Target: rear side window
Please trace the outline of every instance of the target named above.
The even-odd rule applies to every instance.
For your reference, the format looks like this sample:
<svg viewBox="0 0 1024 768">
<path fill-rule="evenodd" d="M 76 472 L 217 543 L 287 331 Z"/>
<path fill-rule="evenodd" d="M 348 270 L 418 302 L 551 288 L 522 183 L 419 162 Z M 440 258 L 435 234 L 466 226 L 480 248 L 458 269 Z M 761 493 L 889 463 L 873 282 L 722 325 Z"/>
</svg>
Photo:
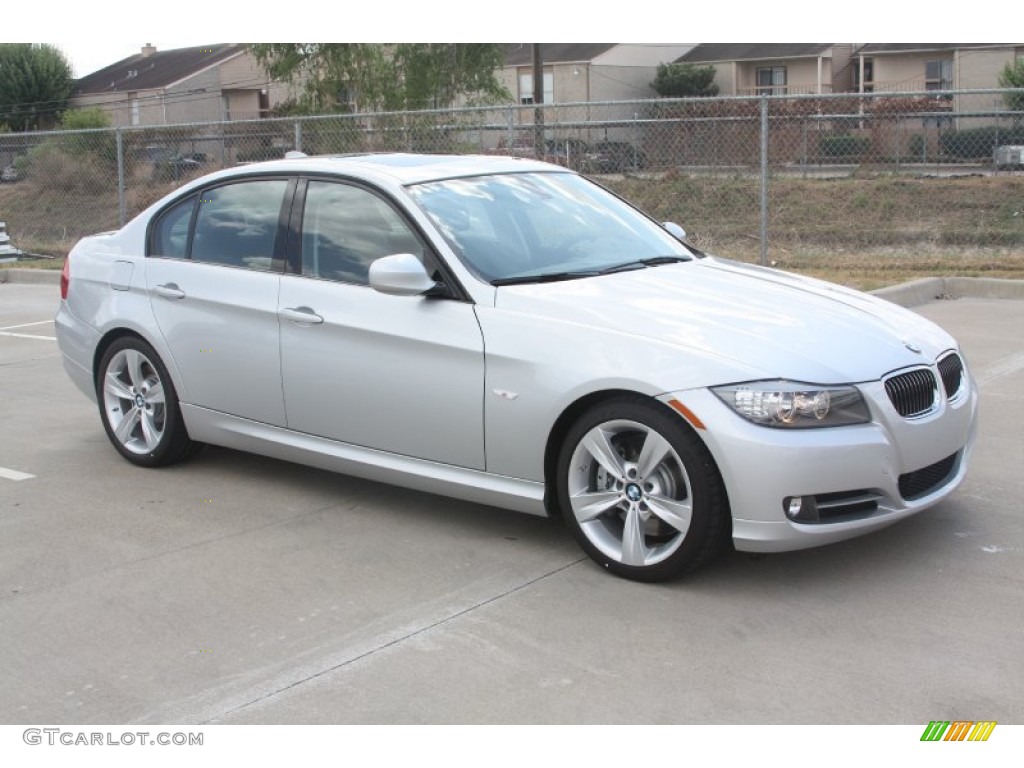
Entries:
<svg viewBox="0 0 1024 768">
<path fill-rule="evenodd" d="M 149 255 L 172 258 L 187 258 L 188 234 L 194 205 L 197 196 L 193 195 L 178 203 L 163 213 L 156 222 L 153 229 Z"/>
<path fill-rule="evenodd" d="M 282 204 L 289 183 L 283 179 L 240 182 L 205 190 L 199 197 L 191 254 L 194 261 L 254 269 L 271 270 Z"/>
</svg>

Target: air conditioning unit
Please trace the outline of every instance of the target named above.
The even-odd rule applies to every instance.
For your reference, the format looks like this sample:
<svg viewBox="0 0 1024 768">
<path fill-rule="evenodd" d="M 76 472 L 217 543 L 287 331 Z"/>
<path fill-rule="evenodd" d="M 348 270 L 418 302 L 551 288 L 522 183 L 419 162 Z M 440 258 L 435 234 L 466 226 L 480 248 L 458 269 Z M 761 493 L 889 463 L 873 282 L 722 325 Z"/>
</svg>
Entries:
<svg viewBox="0 0 1024 768">
<path fill-rule="evenodd" d="M 1001 168 L 1024 167 L 1024 145 L 1003 145 L 995 148 L 994 153 L 994 164 Z"/>
</svg>

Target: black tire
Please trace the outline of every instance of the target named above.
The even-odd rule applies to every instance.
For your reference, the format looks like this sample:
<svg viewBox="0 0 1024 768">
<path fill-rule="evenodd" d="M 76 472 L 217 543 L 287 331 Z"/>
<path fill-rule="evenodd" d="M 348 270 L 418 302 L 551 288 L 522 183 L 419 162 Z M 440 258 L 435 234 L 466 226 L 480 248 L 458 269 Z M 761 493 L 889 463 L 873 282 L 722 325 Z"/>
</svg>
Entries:
<svg viewBox="0 0 1024 768">
<path fill-rule="evenodd" d="M 567 433 L 557 461 L 556 492 L 562 515 L 580 546 L 592 559 L 616 575 L 635 580 L 650 582 L 665 580 L 702 567 L 724 547 L 730 528 L 730 512 L 721 476 L 706 446 L 683 420 L 662 403 L 638 396 L 604 401 L 583 414 Z M 609 448 L 618 456 L 608 457 Z"/>
<path fill-rule="evenodd" d="M 203 444 L 190 440 L 182 417 L 173 383 L 162 361 L 150 344 L 135 336 L 125 336 L 113 342 L 103 355 L 97 368 L 95 385 L 101 420 L 110 441 L 122 456 L 136 465 L 147 467 L 167 466 L 182 461 L 195 453 Z"/>
</svg>

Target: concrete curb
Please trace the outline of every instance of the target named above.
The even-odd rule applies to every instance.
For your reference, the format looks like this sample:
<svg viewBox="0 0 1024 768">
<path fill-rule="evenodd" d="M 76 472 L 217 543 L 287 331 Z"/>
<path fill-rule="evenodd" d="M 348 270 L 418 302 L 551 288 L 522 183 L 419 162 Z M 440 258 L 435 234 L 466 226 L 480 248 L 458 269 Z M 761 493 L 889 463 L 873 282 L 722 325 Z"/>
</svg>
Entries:
<svg viewBox="0 0 1024 768">
<path fill-rule="evenodd" d="M 8 268 L 6 269 L 0 269 L 0 283 L 50 284 L 55 285 L 60 285 L 61 272 L 57 270 L 17 268 Z"/>
<path fill-rule="evenodd" d="M 916 280 L 902 284 L 883 288 L 872 292 L 876 296 L 905 307 L 919 306 L 936 300 L 953 299 L 964 297 L 992 299 L 1024 299 L 1024 280 L 985 278 L 951 277 L 944 278 L 935 277 Z"/>
<path fill-rule="evenodd" d="M 919 306 L 937 300 L 967 297 L 993 299 L 1024 299 L 1024 280 L 985 278 L 951 277 L 945 278 L 934 277 L 919 279 L 898 285 L 885 287 L 871 292 L 876 296 L 905 307 Z M 0 283 L 19 283 L 60 285 L 60 271 L 53 270 L 16 268 L 0 269 Z"/>
</svg>

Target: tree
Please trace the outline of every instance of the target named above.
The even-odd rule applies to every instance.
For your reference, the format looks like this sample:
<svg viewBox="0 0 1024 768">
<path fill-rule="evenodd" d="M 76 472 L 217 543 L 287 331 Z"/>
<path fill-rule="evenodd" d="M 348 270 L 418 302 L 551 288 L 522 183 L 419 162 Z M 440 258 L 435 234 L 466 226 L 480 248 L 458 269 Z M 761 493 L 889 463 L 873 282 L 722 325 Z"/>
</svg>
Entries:
<svg viewBox="0 0 1024 768">
<path fill-rule="evenodd" d="M 1006 88 L 1024 89 L 1024 59 L 1019 58 L 1012 64 L 1007 64 L 999 76 L 998 82 L 1001 87 Z M 1004 94 L 1004 102 L 1009 110 L 1019 112 L 1024 110 L 1024 92 L 1018 92 Z"/>
<path fill-rule="evenodd" d="M 286 80 L 303 87 L 302 96 L 287 106 L 291 113 L 363 111 L 413 110 L 451 106 L 460 95 L 470 102 L 491 102 L 511 98 L 495 74 L 504 63 L 501 44 L 446 44 L 400 43 L 395 44 L 269 43 L 250 46 L 257 59 L 271 77 Z"/>
<path fill-rule="evenodd" d="M 651 83 L 651 87 L 662 97 L 683 97 L 716 96 L 719 92 L 719 87 L 713 83 L 715 72 L 714 66 L 699 67 L 690 64 L 674 63 L 670 64 L 658 64 L 655 80 Z"/>
<path fill-rule="evenodd" d="M 0 121 L 15 131 L 25 131 L 51 127 L 56 124 L 67 105 L 67 100 L 71 93 L 73 84 L 71 67 L 62 53 L 54 45 L 17 43 L 13 44 L 0 44 Z"/>
</svg>

